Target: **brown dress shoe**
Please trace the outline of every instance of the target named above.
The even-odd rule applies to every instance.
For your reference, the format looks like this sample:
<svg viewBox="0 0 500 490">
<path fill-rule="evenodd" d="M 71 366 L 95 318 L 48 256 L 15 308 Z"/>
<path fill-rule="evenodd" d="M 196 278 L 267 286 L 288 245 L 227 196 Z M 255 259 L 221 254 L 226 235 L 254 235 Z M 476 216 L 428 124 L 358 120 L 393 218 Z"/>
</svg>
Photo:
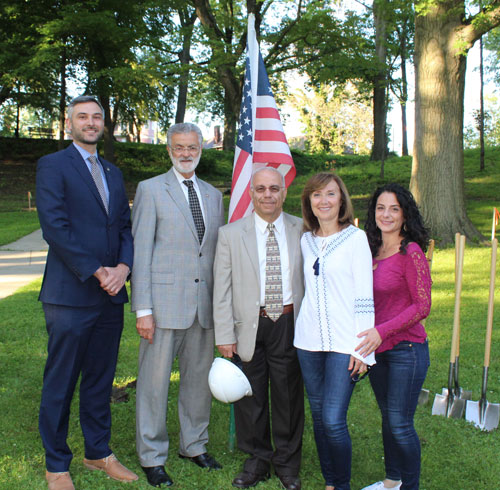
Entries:
<svg viewBox="0 0 500 490">
<path fill-rule="evenodd" d="M 53 472 L 46 471 L 46 478 L 48 485 L 48 490 L 75 490 L 71 477 L 69 472 L 57 472 L 53 473 Z"/>
<path fill-rule="evenodd" d="M 112 452 L 108 457 L 96 460 L 91 460 L 84 458 L 83 463 L 85 467 L 91 470 L 98 470 L 103 471 L 111 478 L 123 482 L 138 481 L 138 477 L 136 474 L 129 470 L 119 462 Z"/>
</svg>

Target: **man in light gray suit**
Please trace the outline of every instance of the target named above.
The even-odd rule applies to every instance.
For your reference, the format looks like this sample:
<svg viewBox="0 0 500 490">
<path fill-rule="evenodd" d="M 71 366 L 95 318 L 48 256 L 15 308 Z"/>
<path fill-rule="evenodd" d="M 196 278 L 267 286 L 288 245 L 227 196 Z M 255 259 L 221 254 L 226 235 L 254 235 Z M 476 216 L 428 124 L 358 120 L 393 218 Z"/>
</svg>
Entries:
<svg viewBox="0 0 500 490">
<path fill-rule="evenodd" d="M 164 467 L 168 452 L 169 442 L 166 426 L 167 402 L 172 363 L 177 355 L 179 362 L 180 380 L 178 402 L 180 429 L 179 457 L 187 459 L 204 468 L 217 469 L 222 467 L 206 451 L 211 400 L 207 377 L 213 358 L 214 337 L 212 307 L 213 265 L 218 229 L 224 222 L 222 194 L 211 185 L 197 178 L 194 172 L 201 156 L 202 134 L 196 125 L 188 123 L 172 125 L 167 134 L 167 147 L 174 167 L 166 173 L 140 183 L 134 200 L 132 226 L 135 247 L 132 277 L 132 310 L 137 314 L 136 327 L 140 336 L 139 369 L 137 382 L 136 421 L 137 429 L 136 442 L 140 462 L 150 484 L 157 487 L 163 485 L 170 486 L 172 482 Z"/>
<path fill-rule="evenodd" d="M 271 462 L 284 488 L 291 490 L 300 490 L 301 484 L 299 476 L 304 418 L 304 400 L 302 378 L 293 341 L 294 333 L 294 320 L 298 313 L 304 293 L 300 240 L 303 220 L 281 212 L 286 193 L 283 176 L 275 168 L 267 167 L 253 172 L 250 192 L 255 210 L 254 214 L 220 228 L 214 267 L 214 317 L 216 344 L 222 355 L 229 358 L 238 355 L 242 361 L 243 370 L 252 385 L 253 396 L 244 398 L 235 404 L 236 430 L 239 448 L 250 455 L 245 462 L 243 471 L 234 478 L 232 485 L 238 488 L 249 488 L 268 478 Z M 272 415 L 270 421 L 269 398 L 269 384 L 271 393 Z M 271 440 L 271 431 L 274 444 L 274 450 Z"/>
</svg>

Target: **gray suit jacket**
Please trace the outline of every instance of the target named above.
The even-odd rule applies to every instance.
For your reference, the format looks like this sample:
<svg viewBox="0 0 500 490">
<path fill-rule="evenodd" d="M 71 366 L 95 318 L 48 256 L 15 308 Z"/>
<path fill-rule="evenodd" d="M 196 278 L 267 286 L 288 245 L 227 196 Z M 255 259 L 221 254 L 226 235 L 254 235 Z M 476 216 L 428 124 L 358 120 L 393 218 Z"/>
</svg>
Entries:
<svg viewBox="0 0 500 490">
<path fill-rule="evenodd" d="M 200 245 L 189 205 L 172 169 L 166 173 L 139 183 L 134 202 L 132 214 L 132 232 L 134 239 L 134 264 L 131 281 L 132 301 L 132 311 L 152 308 L 157 328 L 186 329 L 192 325 L 197 314 L 201 327 L 213 329 L 212 301 L 213 281 L 213 263 L 218 229 L 224 222 L 224 212 L 221 192 L 202 180 L 198 180 L 205 217 L 205 233 L 202 244 Z"/>
<path fill-rule="evenodd" d="M 220 228 L 214 267 L 214 319 L 216 344 L 221 345 L 237 343 L 237 351 L 242 360 L 248 362 L 253 356 L 259 319 L 260 301 L 260 276 L 254 215 L 252 215 Z M 302 233 L 302 219 L 283 213 L 288 247 L 295 320 L 299 311 L 304 293 L 302 257 L 300 246 L 300 240 Z"/>
</svg>

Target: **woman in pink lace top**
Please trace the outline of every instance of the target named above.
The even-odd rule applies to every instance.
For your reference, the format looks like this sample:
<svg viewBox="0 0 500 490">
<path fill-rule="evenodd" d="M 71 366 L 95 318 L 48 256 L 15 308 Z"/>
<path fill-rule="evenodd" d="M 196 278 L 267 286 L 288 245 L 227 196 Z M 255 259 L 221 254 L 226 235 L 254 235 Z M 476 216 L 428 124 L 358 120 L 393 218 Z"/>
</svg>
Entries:
<svg viewBox="0 0 500 490">
<path fill-rule="evenodd" d="M 413 197 L 408 190 L 397 184 L 388 184 L 376 190 L 370 202 L 365 229 L 373 256 L 373 277 L 375 316 L 375 327 L 359 334 L 363 339 L 357 348 L 362 355 L 367 355 L 375 351 L 376 363 L 370 373 L 370 381 L 382 414 L 382 428 L 385 462 L 385 479 L 368 486 L 362 490 L 382 490 L 392 488 L 404 490 L 415 490 L 419 488 L 420 465 L 420 443 L 413 422 L 419 394 L 429 366 L 429 352 L 426 333 L 421 321 L 428 316 L 431 304 L 431 278 L 428 264 L 424 254 L 428 243 L 428 234 Z"/>
</svg>

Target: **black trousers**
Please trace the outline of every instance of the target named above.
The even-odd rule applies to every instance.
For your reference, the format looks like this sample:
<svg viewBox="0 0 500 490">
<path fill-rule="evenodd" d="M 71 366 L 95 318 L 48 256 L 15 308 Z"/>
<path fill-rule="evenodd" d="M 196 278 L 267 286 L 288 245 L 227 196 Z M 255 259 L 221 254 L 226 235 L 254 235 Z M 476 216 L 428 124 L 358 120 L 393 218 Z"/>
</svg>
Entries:
<svg viewBox="0 0 500 490">
<path fill-rule="evenodd" d="M 302 376 L 293 341 L 294 333 L 294 317 L 293 312 L 282 316 L 275 322 L 266 317 L 260 317 L 254 354 L 251 361 L 243 363 L 243 370 L 251 385 L 253 393 L 253 397 L 246 397 L 234 404 L 235 412 L 236 432 L 239 449 L 251 455 L 244 464 L 244 470 L 256 474 L 262 474 L 269 472 L 271 462 L 277 474 L 283 476 L 297 476 L 300 470 L 303 428 L 304 428 L 304 397 Z M 271 432 L 274 446 L 271 441 Z"/>
</svg>

